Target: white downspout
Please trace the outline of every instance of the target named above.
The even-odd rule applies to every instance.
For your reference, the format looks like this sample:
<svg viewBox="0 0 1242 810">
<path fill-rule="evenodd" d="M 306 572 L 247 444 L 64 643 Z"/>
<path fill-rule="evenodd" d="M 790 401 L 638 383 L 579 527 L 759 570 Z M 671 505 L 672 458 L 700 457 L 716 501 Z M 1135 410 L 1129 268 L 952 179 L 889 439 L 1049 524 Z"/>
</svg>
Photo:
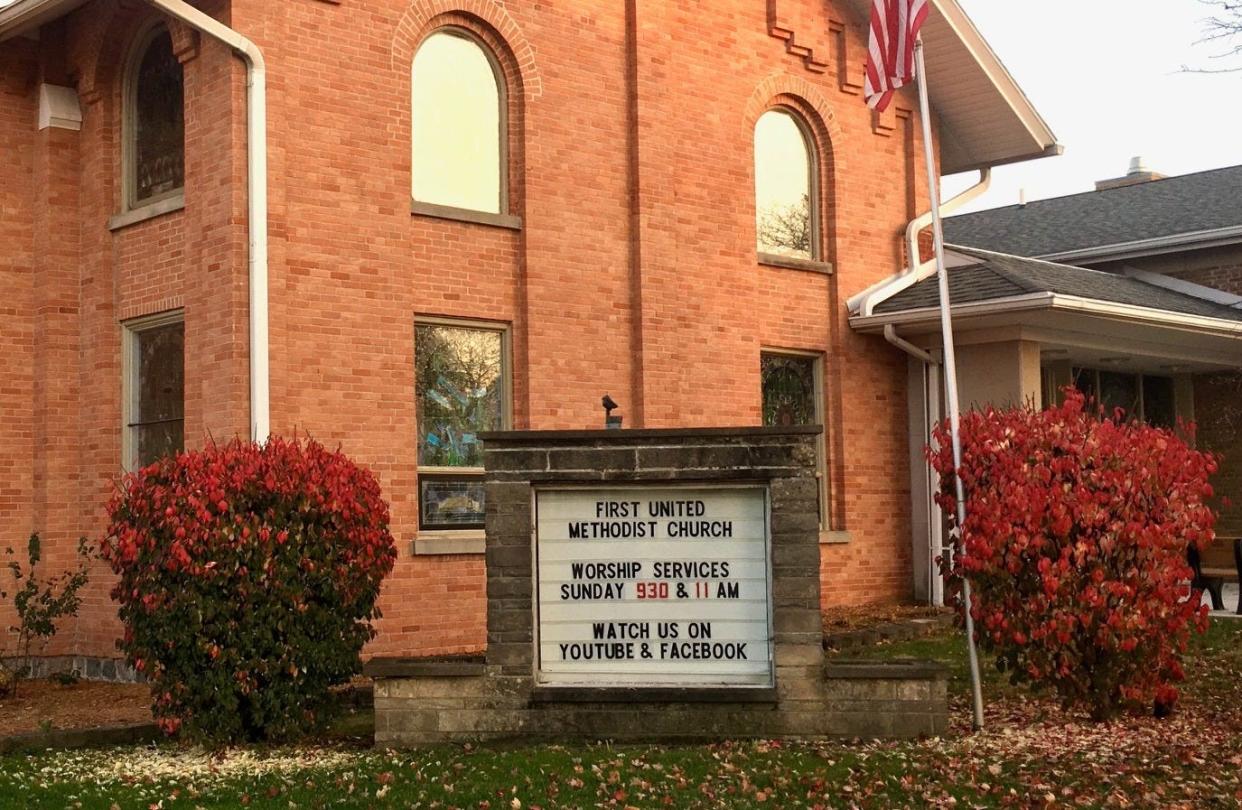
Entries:
<svg viewBox="0 0 1242 810">
<path fill-rule="evenodd" d="M 948 215 L 982 195 L 989 189 L 991 178 L 991 167 L 983 167 L 980 171 L 979 181 L 940 205 L 940 212 L 942 216 Z M 915 272 L 920 264 L 919 259 L 918 236 L 921 231 L 932 223 L 932 213 L 930 209 L 909 222 L 906 229 L 908 272 Z"/>
<path fill-rule="evenodd" d="M 938 365 L 939 363 L 931 354 L 916 346 L 898 335 L 894 324 L 885 324 L 883 333 L 886 340 L 891 344 L 914 357 L 929 365 Z"/>
<path fill-rule="evenodd" d="M 875 306 L 926 277 L 935 271 L 935 261 L 919 263 L 918 234 L 932 222 L 932 215 L 930 210 L 909 221 L 905 235 L 906 242 L 907 266 L 899 273 L 882 280 L 848 298 L 847 306 L 861 315 L 868 316 L 872 314 Z M 991 178 L 991 167 L 983 167 L 978 182 L 942 203 L 940 209 L 942 216 L 947 215 L 977 198 L 989 189 Z"/>
<path fill-rule="evenodd" d="M 227 45 L 245 61 L 247 73 L 247 157 L 249 264 L 250 413 L 252 441 L 263 442 L 270 436 L 270 403 L 268 305 L 268 232 L 265 61 L 259 48 L 250 40 L 182 0 L 147 0 L 150 4 L 199 31 Z"/>
<path fill-rule="evenodd" d="M 928 598 L 931 605 L 943 606 L 943 588 L 937 577 L 935 560 L 942 551 L 940 547 L 942 541 L 941 534 L 937 519 L 938 513 L 931 500 L 932 494 L 936 489 L 939 479 L 935 472 L 926 464 L 922 468 L 927 478 L 927 501 L 924 505 L 927 511 Z M 925 409 L 932 405 L 927 400 L 933 392 L 928 377 L 941 364 L 933 355 L 901 337 L 893 324 L 885 324 L 883 332 L 886 341 L 923 363 L 923 396 Z M 923 442 L 930 442 L 930 434 L 922 436 Z M 915 475 L 915 470 L 911 469 L 911 474 Z M 938 390 L 939 386 L 933 386 Z"/>
</svg>

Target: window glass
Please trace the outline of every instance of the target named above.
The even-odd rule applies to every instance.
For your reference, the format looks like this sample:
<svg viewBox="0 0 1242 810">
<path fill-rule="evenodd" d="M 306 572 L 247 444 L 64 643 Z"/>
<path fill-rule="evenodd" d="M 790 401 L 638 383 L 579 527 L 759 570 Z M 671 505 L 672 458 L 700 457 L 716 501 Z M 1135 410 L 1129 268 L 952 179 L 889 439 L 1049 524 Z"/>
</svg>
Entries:
<svg viewBox="0 0 1242 810">
<path fill-rule="evenodd" d="M 1174 388 L 1172 378 L 1159 376 L 1145 376 L 1142 381 L 1143 387 L 1143 418 L 1147 423 L 1157 427 L 1170 428 L 1174 426 L 1176 419 L 1174 400 Z"/>
<path fill-rule="evenodd" d="M 173 53 L 171 39 L 167 31 L 162 29 L 149 43 L 137 67 L 132 99 L 132 166 L 133 200 L 135 204 L 156 198 L 181 188 L 184 182 L 184 126 L 182 65 Z"/>
<path fill-rule="evenodd" d="M 1073 373 L 1074 387 L 1088 398 L 1088 409 L 1102 408 L 1104 418 L 1113 418 L 1117 407 L 1123 411 L 1123 420 L 1138 419 L 1157 427 L 1172 427 L 1176 421 L 1176 410 L 1173 378 L 1075 367 Z"/>
<path fill-rule="evenodd" d="M 769 110 L 758 120 L 755 130 L 756 234 L 758 252 L 805 259 L 814 259 L 814 236 L 811 174 L 812 170 L 811 150 L 802 127 L 792 114 L 782 110 Z"/>
<path fill-rule="evenodd" d="M 504 428 L 506 411 L 506 367 L 503 331 L 435 324 L 418 324 L 415 329 L 416 407 L 419 475 L 420 525 L 424 528 L 474 528 L 483 526 L 482 447 L 478 437 L 482 432 Z"/>
<path fill-rule="evenodd" d="M 772 354 L 763 354 L 761 364 L 764 426 L 787 426 L 819 424 L 815 380 L 815 358 Z"/>
<path fill-rule="evenodd" d="M 484 525 L 485 488 L 482 476 L 466 476 L 454 477 L 440 474 L 423 476 L 420 489 L 420 509 L 421 525 L 426 527 L 459 528 L 474 528 Z"/>
<path fill-rule="evenodd" d="M 1098 375 L 1099 394 L 1100 402 L 1104 408 L 1105 416 L 1112 418 L 1116 409 L 1121 409 L 1124 419 L 1131 419 L 1141 417 L 1139 405 L 1139 388 L 1137 375 L 1122 372 L 1100 371 Z"/>
<path fill-rule="evenodd" d="M 184 324 L 176 322 L 134 332 L 132 365 L 130 430 L 134 466 L 141 467 L 167 456 L 173 455 L 184 448 Z"/>
<path fill-rule="evenodd" d="M 1074 367 L 1072 371 L 1073 379 L 1073 386 L 1088 400 L 1093 402 L 1097 399 L 1096 378 L 1096 374 L 1095 370 Z"/>
<path fill-rule="evenodd" d="M 418 50 L 413 63 L 412 136 L 412 188 L 414 200 L 492 213 L 501 213 L 502 178 L 500 87 L 491 58 L 475 40 L 455 32 L 443 31 L 431 35 Z"/>
<path fill-rule="evenodd" d="M 819 360 L 815 357 L 764 353 L 761 357 L 761 375 L 763 422 L 764 426 L 779 426 L 816 425 L 824 422 L 817 378 Z M 816 441 L 817 493 L 819 514 L 822 528 L 828 528 L 827 506 L 828 501 L 825 438 L 822 433 Z"/>
</svg>

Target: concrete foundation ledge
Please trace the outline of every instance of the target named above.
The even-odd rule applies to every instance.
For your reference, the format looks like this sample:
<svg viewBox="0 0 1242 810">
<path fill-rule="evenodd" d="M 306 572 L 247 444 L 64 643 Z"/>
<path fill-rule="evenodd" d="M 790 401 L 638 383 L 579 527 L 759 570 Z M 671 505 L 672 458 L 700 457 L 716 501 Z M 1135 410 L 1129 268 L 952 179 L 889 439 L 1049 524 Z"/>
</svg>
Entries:
<svg viewBox="0 0 1242 810">
<path fill-rule="evenodd" d="M 768 688 L 719 688 L 715 689 L 667 688 L 639 688 L 537 687 L 531 691 L 531 704 L 582 703 L 622 703 L 634 705 L 645 703 L 657 704 L 680 703 L 776 703 L 778 699 L 777 690 Z"/>
<path fill-rule="evenodd" d="M 824 664 L 823 671 L 826 679 L 896 679 L 947 680 L 949 672 L 947 666 L 942 663 L 925 659 L 903 658 L 881 660 L 827 658 Z"/>
<path fill-rule="evenodd" d="M 407 678 L 437 678 L 476 677 L 484 675 L 486 664 L 483 656 L 415 657 L 374 657 L 363 664 L 362 675 L 376 679 Z"/>
</svg>

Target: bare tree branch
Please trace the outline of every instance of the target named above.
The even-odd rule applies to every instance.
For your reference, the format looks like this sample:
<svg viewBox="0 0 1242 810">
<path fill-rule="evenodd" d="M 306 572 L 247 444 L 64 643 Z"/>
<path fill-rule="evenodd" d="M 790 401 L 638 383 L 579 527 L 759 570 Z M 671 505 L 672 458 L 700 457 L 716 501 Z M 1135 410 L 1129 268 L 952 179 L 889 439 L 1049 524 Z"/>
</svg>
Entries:
<svg viewBox="0 0 1242 810">
<path fill-rule="evenodd" d="M 1200 2 L 1215 9 L 1212 15 L 1204 19 L 1202 37 L 1194 44 L 1218 47 L 1222 42 L 1226 45 L 1225 49 L 1213 54 L 1209 54 L 1208 59 L 1224 59 L 1231 60 L 1242 55 L 1242 42 L 1234 42 L 1242 37 L 1242 0 L 1200 0 Z M 1216 68 L 1182 66 L 1182 72 L 1211 74 L 1242 71 L 1242 64 Z"/>
</svg>

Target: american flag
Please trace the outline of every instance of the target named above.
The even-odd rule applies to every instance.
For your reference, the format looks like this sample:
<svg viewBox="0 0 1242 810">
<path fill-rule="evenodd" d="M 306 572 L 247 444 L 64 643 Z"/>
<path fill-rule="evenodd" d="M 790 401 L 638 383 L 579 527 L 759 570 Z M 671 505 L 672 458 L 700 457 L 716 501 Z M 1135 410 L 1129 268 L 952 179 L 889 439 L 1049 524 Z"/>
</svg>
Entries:
<svg viewBox="0 0 1242 810">
<path fill-rule="evenodd" d="M 914 46 L 920 29 L 928 14 L 928 0 L 875 0 L 871 12 L 869 49 L 864 88 L 864 97 L 869 107 L 881 112 L 889 105 L 894 90 L 910 82 L 914 77 Z"/>
</svg>

